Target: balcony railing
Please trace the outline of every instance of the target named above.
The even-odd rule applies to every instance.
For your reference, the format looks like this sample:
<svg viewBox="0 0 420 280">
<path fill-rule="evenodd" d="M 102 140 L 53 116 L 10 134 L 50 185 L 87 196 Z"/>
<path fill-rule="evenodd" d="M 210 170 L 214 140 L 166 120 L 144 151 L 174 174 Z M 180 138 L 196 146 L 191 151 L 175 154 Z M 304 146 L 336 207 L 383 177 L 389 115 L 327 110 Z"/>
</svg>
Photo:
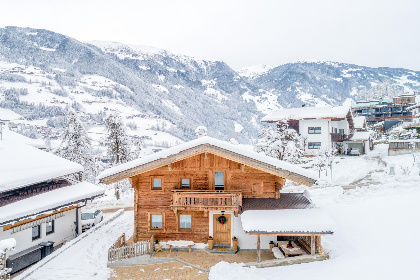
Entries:
<svg viewBox="0 0 420 280">
<path fill-rule="evenodd" d="M 238 214 L 242 205 L 242 193 L 239 191 L 226 191 L 218 192 L 205 190 L 201 191 L 173 190 L 172 204 L 171 206 L 174 211 L 181 210 L 209 211 L 233 211 Z"/>
<path fill-rule="evenodd" d="M 349 136 L 345 134 L 335 133 L 330 133 L 331 135 L 331 141 L 334 142 L 338 142 L 347 141 L 349 138 Z"/>
</svg>

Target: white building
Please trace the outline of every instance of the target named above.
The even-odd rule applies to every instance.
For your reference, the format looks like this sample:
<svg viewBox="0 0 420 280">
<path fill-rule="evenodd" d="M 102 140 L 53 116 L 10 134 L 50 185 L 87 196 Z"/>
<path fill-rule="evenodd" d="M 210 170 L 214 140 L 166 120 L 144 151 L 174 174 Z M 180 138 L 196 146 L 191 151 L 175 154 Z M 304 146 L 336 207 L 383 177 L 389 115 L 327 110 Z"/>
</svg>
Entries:
<svg viewBox="0 0 420 280">
<path fill-rule="evenodd" d="M 349 135 L 353 132 L 354 126 L 352 113 L 349 107 L 345 106 L 338 107 L 308 107 L 285 109 L 274 111 L 269 114 L 262 119 L 262 122 L 273 123 L 283 120 L 289 121 L 289 128 L 295 129 L 304 139 L 304 152 L 309 155 L 314 154 L 320 149 L 328 149 L 333 147 L 333 144 L 341 143 L 344 141 L 349 139 Z"/>
<path fill-rule="evenodd" d="M 7 140 L 0 140 L 0 240 L 14 238 L 17 242 L 14 251 L 10 251 L 7 266 L 12 268 L 13 273 L 39 260 L 49 254 L 54 248 L 75 237 L 81 233 L 80 209 L 87 201 L 103 194 L 104 190 L 100 187 L 87 182 L 73 183 L 65 178 L 68 175 L 83 171 L 83 167 L 80 165 L 20 142 Z"/>
</svg>

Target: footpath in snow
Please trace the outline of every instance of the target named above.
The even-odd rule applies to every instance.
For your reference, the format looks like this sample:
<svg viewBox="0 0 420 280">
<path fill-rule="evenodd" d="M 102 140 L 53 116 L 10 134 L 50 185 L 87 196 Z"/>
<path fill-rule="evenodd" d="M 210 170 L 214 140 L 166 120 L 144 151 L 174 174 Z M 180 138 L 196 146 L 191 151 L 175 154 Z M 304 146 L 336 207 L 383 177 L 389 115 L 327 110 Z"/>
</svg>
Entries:
<svg viewBox="0 0 420 280">
<path fill-rule="evenodd" d="M 91 231 L 87 236 L 41 267 L 28 277 L 25 277 L 26 273 L 24 273 L 15 278 L 15 280 L 26 279 L 36 280 L 37 279 L 51 280 L 60 279 L 72 279 L 76 280 L 87 279 L 99 279 L 104 280 L 109 278 L 111 270 L 107 268 L 108 249 L 116 240 L 120 236 L 125 232 L 128 237 L 132 235 L 133 227 L 133 211 L 128 212 L 124 212 L 120 217 L 96 230 Z"/>
</svg>

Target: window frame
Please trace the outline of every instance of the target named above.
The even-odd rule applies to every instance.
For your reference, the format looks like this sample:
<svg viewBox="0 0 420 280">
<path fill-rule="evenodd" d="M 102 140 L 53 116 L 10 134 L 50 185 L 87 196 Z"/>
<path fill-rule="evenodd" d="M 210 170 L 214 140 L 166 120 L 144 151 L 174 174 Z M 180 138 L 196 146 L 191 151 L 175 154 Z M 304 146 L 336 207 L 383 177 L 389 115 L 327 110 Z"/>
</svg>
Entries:
<svg viewBox="0 0 420 280">
<path fill-rule="evenodd" d="M 150 182 L 151 190 L 162 190 L 163 188 L 163 177 L 161 176 L 152 176 L 150 180 L 151 180 Z M 160 181 L 160 188 L 154 188 L 154 181 L 155 179 L 159 179 Z"/>
<path fill-rule="evenodd" d="M 55 220 L 52 220 L 46 223 L 46 235 L 49 235 L 54 233 L 55 231 Z M 52 228 L 51 226 L 52 230 L 50 231 L 48 231 L 48 223 L 51 223 L 52 224 Z"/>
<path fill-rule="evenodd" d="M 192 187 L 192 180 L 191 178 L 183 177 L 180 179 L 180 183 L 181 189 L 191 189 Z M 183 180 L 185 179 L 189 180 L 189 187 L 183 187 L 182 179 Z"/>
<path fill-rule="evenodd" d="M 308 149 L 320 149 L 321 147 L 321 142 L 312 142 L 308 142 Z M 319 147 L 315 147 L 314 143 L 315 144 L 318 144 L 319 143 Z M 311 146 L 312 143 L 312 148 Z"/>
<path fill-rule="evenodd" d="M 322 128 L 318 126 L 316 127 L 308 127 L 308 134 L 322 134 Z M 312 130 L 313 132 L 310 131 Z"/>
<path fill-rule="evenodd" d="M 165 217 L 164 213 L 149 213 L 149 230 L 154 231 L 164 231 L 165 225 Z M 162 227 L 160 228 L 153 228 L 152 225 L 153 219 L 153 215 L 158 215 L 162 216 Z"/>
<path fill-rule="evenodd" d="M 193 231 L 193 214 L 191 213 L 178 213 L 178 231 Z M 181 216 L 190 216 L 190 228 L 181 228 Z"/>
<path fill-rule="evenodd" d="M 37 240 L 41 238 L 41 225 L 37 225 L 37 226 L 35 226 L 31 228 L 32 240 L 33 241 Z M 33 229 L 36 227 L 38 228 L 38 235 L 34 237 L 33 234 Z"/>
</svg>

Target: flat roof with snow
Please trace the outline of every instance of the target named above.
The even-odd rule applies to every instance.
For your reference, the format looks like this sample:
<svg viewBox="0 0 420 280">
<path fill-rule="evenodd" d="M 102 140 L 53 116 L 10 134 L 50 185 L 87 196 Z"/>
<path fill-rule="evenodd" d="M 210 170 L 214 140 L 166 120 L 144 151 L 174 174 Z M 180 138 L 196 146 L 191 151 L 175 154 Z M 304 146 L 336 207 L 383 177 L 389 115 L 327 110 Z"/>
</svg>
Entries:
<svg viewBox="0 0 420 280">
<path fill-rule="evenodd" d="M 347 106 L 341 106 L 335 107 L 328 106 L 324 107 L 304 107 L 287 109 L 283 109 L 277 110 L 272 112 L 260 120 L 263 122 L 272 122 L 282 120 L 292 120 L 315 119 L 342 118 L 346 118 L 351 109 Z"/>
<path fill-rule="evenodd" d="M 313 185 L 318 177 L 313 171 L 307 170 L 297 166 L 253 151 L 242 148 L 227 142 L 216 139 L 211 137 L 205 136 L 173 147 L 126 163 L 113 167 L 102 172 L 97 178 L 103 183 L 110 183 L 115 182 L 170 163 L 176 161 L 181 160 L 192 155 L 207 152 L 218 154 L 223 154 L 224 157 L 249 165 L 249 166 L 259 168 L 294 181 L 307 185 Z"/>
<path fill-rule="evenodd" d="M 310 208 L 306 209 L 293 209 L 271 210 L 249 210 L 241 214 L 241 220 L 244 231 L 249 234 L 328 234 L 332 234 L 334 230 L 335 224 L 328 214 L 318 208 Z"/>
<path fill-rule="evenodd" d="M 350 139 L 350 141 L 366 141 L 370 139 L 370 136 L 371 132 L 369 131 L 356 131 Z"/>
<path fill-rule="evenodd" d="M 27 217 L 39 214 L 44 212 L 49 211 L 75 203 L 88 199 L 93 199 L 93 198 L 104 194 L 104 189 L 96 185 L 86 182 L 82 182 L 77 184 L 68 186 L 53 190 L 31 197 L 0 207 L 0 224 Z"/>
<path fill-rule="evenodd" d="M 49 180 L 67 175 L 83 171 L 83 167 L 79 164 L 75 163 L 63 158 L 57 156 L 51 153 L 43 151 L 25 144 L 13 141 L 0 140 L 0 193 Z"/>
</svg>

